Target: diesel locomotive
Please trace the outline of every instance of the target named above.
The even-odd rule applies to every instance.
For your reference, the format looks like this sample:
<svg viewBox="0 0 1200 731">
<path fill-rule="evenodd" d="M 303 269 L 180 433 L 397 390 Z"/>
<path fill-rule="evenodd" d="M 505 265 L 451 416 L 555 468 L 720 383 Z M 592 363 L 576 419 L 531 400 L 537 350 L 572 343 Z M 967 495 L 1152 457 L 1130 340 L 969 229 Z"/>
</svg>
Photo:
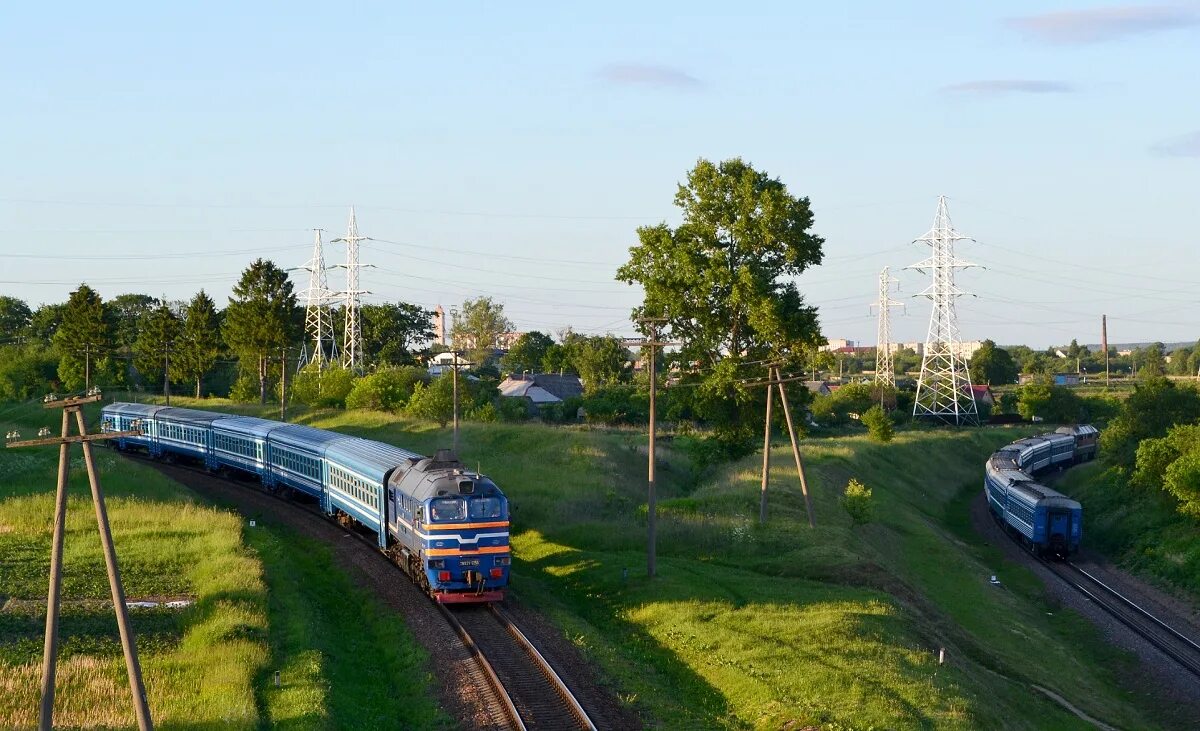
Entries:
<svg viewBox="0 0 1200 731">
<path fill-rule="evenodd" d="M 197 462 L 214 473 L 237 472 L 257 478 L 269 491 L 289 490 L 312 497 L 327 516 L 358 523 L 373 534 L 378 546 L 439 603 L 484 603 L 502 600 L 509 578 L 510 554 L 508 500 L 490 478 L 469 470 L 445 449 L 430 457 L 383 443 L 296 424 L 189 409 L 117 402 L 102 408 L 102 431 L 113 432 L 140 429 L 141 435 L 114 439 L 119 450 L 142 450 L 155 457 L 179 457 Z"/>
</svg>

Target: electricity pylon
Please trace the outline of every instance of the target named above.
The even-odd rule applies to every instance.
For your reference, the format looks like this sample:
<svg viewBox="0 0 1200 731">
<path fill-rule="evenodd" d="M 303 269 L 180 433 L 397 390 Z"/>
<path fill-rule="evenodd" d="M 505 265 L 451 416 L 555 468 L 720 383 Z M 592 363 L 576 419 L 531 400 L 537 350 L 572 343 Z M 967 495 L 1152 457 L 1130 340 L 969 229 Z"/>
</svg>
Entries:
<svg viewBox="0 0 1200 731">
<path fill-rule="evenodd" d="M 892 300 L 889 295 L 891 285 L 899 282 L 891 276 L 889 267 L 884 267 L 879 276 L 879 292 L 877 302 L 873 305 L 878 311 L 875 381 L 878 385 L 895 387 L 895 378 L 891 346 L 890 317 L 890 308 L 895 307 L 905 307 L 902 303 Z"/>
<path fill-rule="evenodd" d="M 954 284 L 954 270 L 975 266 L 954 256 L 955 241 L 974 239 L 961 235 L 954 229 L 947 209 L 945 196 L 940 196 L 933 226 L 925 235 L 914 241 L 931 246 L 930 257 L 908 268 L 932 274 L 933 283 L 917 296 L 927 296 L 933 303 L 914 408 L 914 418 L 929 417 L 958 425 L 978 423 L 978 412 L 965 361 L 962 356 L 955 306 L 956 299 L 965 293 Z"/>
<path fill-rule="evenodd" d="M 342 363 L 345 368 L 358 372 L 363 371 L 363 346 L 362 342 L 360 302 L 361 295 L 370 293 L 359 289 L 360 266 L 359 261 L 359 242 L 370 238 L 359 235 L 354 208 L 351 206 L 347 235 L 332 241 L 346 243 L 347 248 L 346 279 L 346 290 L 341 293 L 343 299 L 345 320 L 342 347 Z"/>
<path fill-rule="evenodd" d="M 322 369 L 337 360 L 337 350 L 333 328 L 332 314 L 327 309 L 333 298 L 333 293 L 329 290 L 324 261 L 321 235 L 322 229 L 314 229 L 314 246 L 312 258 L 301 270 L 310 272 L 308 288 L 301 293 L 305 301 L 305 343 L 302 348 L 298 362 L 299 369 L 311 363 Z M 310 342 L 313 350 L 309 353 Z"/>
</svg>

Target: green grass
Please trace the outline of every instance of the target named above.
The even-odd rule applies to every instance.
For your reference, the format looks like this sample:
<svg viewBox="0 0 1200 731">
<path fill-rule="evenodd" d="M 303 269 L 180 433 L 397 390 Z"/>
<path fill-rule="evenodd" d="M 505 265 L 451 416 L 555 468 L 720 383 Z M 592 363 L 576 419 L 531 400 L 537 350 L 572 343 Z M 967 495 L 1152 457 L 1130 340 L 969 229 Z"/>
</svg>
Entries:
<svg viewBox="0 0 1200 731">
<path fill-rule="evenodd" d="M 1163 585 L 1187 592 L 1193 599 L 1200 600 L 1200 527 L 1195 520 L 1177 513 L 1175 499 L 1163 491 L 1146 491 L 1130 486 L 1117 472 L 1105 468 L 1100 461 L 1072 470 L 1057 487 L 1085 504 L 1084 527 L 1086 541 L 1122 565 Z"/>
<path fill-rule="evenodd" d="M 335 567 L 327 549 L 277 528 L 246 529 L 240 516 L 208 505 L 154 470 L 98 448 L 97 457 L 126 594 L 131 598 L 188 598 L 194 603 L 182 610 L 160 609 L 130 611 L 155 724 L 163 729 L 288 728 L 439 728 L 450 723 L 429 698 L 428 661 L 397 616 L 351 585 Z M 44 447 L 0 452 L 0 728 L 28 728 L 36 725 L 57 450 Z M 73 453 L 65 549 L 56 720 L 58 726 L 124 728 L 134 726 L 123 664 L 95 520 L 78 446 Z M 32 433 L 46 418 L 39 408 L 10 406 L 0 410 L 0 428 Z M 273 670 L 281 670 L 281 688 L 273 687 Z"/>
<path fill-rule="evenodd" d="M 774 447 L 769 524 L 757 525 L 760 456 L 752 456 L 698 478 L 684 458 L 667 447 L 659 458 L 659 576 L 645 579 L 645 436 L 634 431 L 467 423 L 461 437 L 463 459 L 496 479 L 514 503 L 514 595 L 549 615 L 605 676 L 615 693 L 651 723 L 666 728 L 777 728 L 789 724 L 842 728 L 1088 728 L 1083 722 L 1031 688 L 1034 684 L 1051 689 L 1094 717 L 1124 728 L 1153 728 L 1158 718 L 1119 685 L 1119 677 L 1133 668 L 1129 657 L 1111 650 L 1084 619 L 1047 601 L 1039 579 L 980 542 L 969 525 L 966 507 L 980 489 L 982 463 L 993 449 L 1032 430 L 995 428 L 967 431 L 905 430 L 886 446 L 856 436 L 809 440 L 802 443 L 818 527 L 809 530 L 789 448 Z M 296 420 L 430 452 L 449 443 L 449 430 L 377 412 L 301 411 Z M 837 500 L 850 476 L 874 489 L 876 521 L 855 528 Z M 992 573 L 1001 576 L 1002 588 L 987 583 Z M 946 648 L 947 664 L 935 661 L 939 648 Z"/>
</svg>

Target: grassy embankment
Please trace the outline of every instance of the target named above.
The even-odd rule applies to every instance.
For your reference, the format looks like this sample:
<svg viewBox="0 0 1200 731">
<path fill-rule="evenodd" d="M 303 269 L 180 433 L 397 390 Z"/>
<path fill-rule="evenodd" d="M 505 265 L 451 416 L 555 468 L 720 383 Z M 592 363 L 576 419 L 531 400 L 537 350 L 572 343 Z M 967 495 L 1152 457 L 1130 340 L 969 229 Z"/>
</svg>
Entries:
<svg viewBox="0 0 1200 731">
<path fill-rule="evenodd" d="M 859 436 L 818 440 L 804 444 L 818 527 L 807 529 L 789 449 L 775 447 L 769 524 L 757 526 L 758 457 L 750 457 L 697 481 L 682 458 L 667 450 L 660 458 L 659 578 L 644 578 L 644 436 L 635 433 L 549 427 L 465 424 L 462 457 L 495 477 L 514 502 L 514 594 L 547 612 L 609 677 L 624 700 L 665 728 L 778 728 L 790 722 L 836 728 L 1088 728 L 1086 724 L 1030 688 L 1035 684 L 1053 690 L 1093 716 L 1126 728 L 1151 727 L 1155 722 L 1116 685 L 1129 660 L 1110 650 L 1077 615 L 1046 602 L 1040 581 L 979 542 L 968 522 L 968 503 L 977 494 L 982 463 L 989 451 L 1023 433 L 1004 429 L 952 432 L 902 432 L 892 445 L 876 445 Z M 449 442 L 447 430 L 374 412 L 314 412 L 298 420 L 428 452 Z M 837 498 L 852 475 L 874 489 L 878 522 L 855 528 Z M 935 653 L 945 646 L 948 662 L 939 668 Z M 1000 574 L 1003 587 L 989 585 L 989 574 Z"/>
<path fill-rule="evenodd" d="M 102 448 L 97 454 L 125 588 L 129 598 L 182 598 L 194 601 L 187 609 L 143 609 L 130 612 L 155 723 L 162 729 L 351 728 L 440 727 L 449 723 L 427 695 L 426 659 L 397 617 L 357 589 L 337 571 L 326 548 L 276 527 L 247 528 L 236 514 L 210 506 L 147 466 L 122 460 Z M 0 451 L 0 728 L 36 727 L 57 453 L 55 447 Z M 97 530 L 79 448 L 74 447 L 65 549 L 56 724 L 76 728 L 123 728 L 135 726 Z M 0 429 L 33 433 L 51 417 L 36 405 L 0 407 Z M 281 688 L 273 687 L 273 672 L 281 671 Z"/>
<path fill-rule="evenodd" d="M 1195 600 L 1200 600 L 1200 523 L 1176 512 L 1174 498 L 1162 491 L 1147 492 L 1129 485 L 1113 471 L 1106 469 L 1101 461 L 1069 471 L 1057 488 L 1086 505 L 1084 521 L 1085 539 L 1090 547 L 1096 548 L 1123 566 L 1168 586 L 1188 592 Z"/>
</svg>

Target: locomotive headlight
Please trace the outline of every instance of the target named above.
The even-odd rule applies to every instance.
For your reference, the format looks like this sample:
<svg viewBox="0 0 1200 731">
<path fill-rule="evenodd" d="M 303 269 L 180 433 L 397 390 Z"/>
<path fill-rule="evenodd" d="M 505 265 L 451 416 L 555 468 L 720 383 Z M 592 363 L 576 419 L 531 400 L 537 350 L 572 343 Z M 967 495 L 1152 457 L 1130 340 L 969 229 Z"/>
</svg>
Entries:
<svg viewBox="0 0 1200 731">
<path fill-rule="evenodd" d="M 445 559 L 431 559 L 428 563 L 429 568 L 434 569 L 441 569 L 445 568 Z"/>
<path fill-rule="evenodd" d="M 498 556 L 495 560 L 495 565 L 500 566 L 506 566 L 511 564 L 511 556 Z"/>
</svg>

